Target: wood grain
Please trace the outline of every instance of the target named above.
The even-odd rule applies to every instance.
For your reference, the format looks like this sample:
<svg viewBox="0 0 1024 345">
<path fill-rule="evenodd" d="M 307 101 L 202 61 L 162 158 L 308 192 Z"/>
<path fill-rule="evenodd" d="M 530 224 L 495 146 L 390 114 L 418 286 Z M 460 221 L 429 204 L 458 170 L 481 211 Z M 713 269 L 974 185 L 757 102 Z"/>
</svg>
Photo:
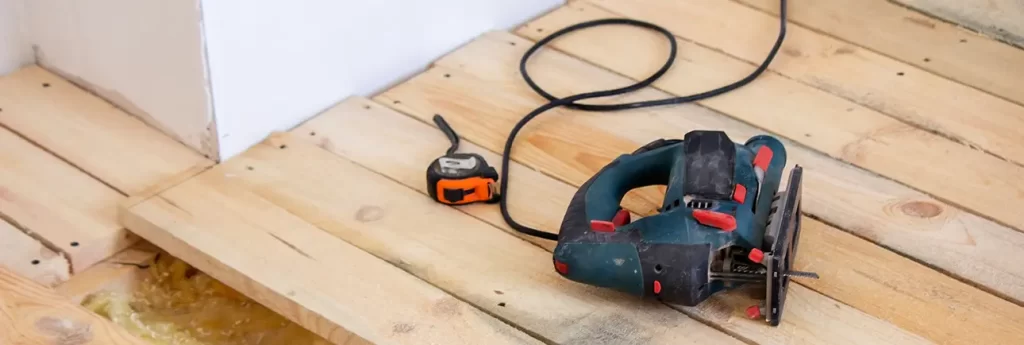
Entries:
<svg viewBox="0 0 1024 345">
<path fill-rule="evenodd" d="M 364 99 L 353 98 L 332 108 L 294 130 L 295 135 L 306 139 L 326 149 L 426 194 L 426 186 L 422 180 L 422 168 L 447 148 L 447 139 L 436 128 Z M 790 292 L 785 317 L 780 328 L 770 329 L 757 322 L 746 319 L 742 310 L 756 303 L 747 290 L 716 297 L 696 308 L 678 308 L 688 315 L 714 325 L 743 339 L 761 344 L 796 344 L 845 343 L 849 344 L 914 343 L 928 343 L 925 340 L 869 315 L 801 286 L 793 286 Z M 575 191 L 575 187 L 514 163 L 511 173 L 515 180 L 509 207 L 517 221 L 557 232 L 561 216 Z M 457 209 L 511 233 L 519 234 L 506 225 L 497 207 L 476 204 Z M 488 162 L 500 162 L 499 155 L 464 140 L 459 151 L 481 154 Z M 532 238 L 550 251 L 555 242 Z M 388 152 L 403 153 L 395 155 Z"/>
<path fill-rule="evenodd" d="M 1024 50 L 990 39 L 983 37 L 957 26 L 896 4 L 888 0 L 819 0 L 813 1 L 791 2 L 788 8 L 788 18 L 791 22 L 899 60 L 915 67 L 994 94 L 1014 102 L 1024 105 L 1024 70 L 1015 67 L 1024 65 Z M 774 14 L 778 13 L 778 0 L 738 0 L 743 3 Z"/>
<path fill-rule="evenodd" d="M 433 69 L 389 90 L 376 99 L 383 104 L 388 104 L 425 121 L 435 114 L 442 114 L 468 140 L 493 150 L 501 148 L 512 122 L 542 102 L 519 80 L 513 63 L 506 63 L 521 56 L 507 51 L 529 47 L 500 33 L 488 37 L 505 36 L 504 40 L 479 39 L 439 61 Z M 995 342 L 1013 342 L 1024 333 L 1006 332 L 1019 320 L 1024 320 L 1024 309 L 895 254 L 890 255 L 913 267 L 914 272 L 905 272 L 904 276 L 928 275 L 929 280 L 908 285 L 885 285 L 896 278 L 879 275 L 874 283 L 877 289 L 887 289 L 903 295 L 898 304 L 845 288 L 843 284 L 865 284 L 860 280 L 851 280 L 845 275 L 851 270 L 862 270 L 871 274 L 871 270 L 859 264 L 857 258 L 842 261 L 829 257 L 815 257 L 813 252 L 800 254 L 809 260 L 830 260 L 830 271 L 843 272 L 821 277 L 826 284 L 819 292 L 940 343 L 970 343 L 982 336 L 993 337 Z M 680 137 L 686 130 L 666 125 L 668 116 L 694 118 L 682 107 L 672 107 L 661 116 L 653 109 L 617 112 L 613 114 L 584 113 L 568 110 L 558 114 L 545 114 L 519 136 L 513 158 L 526 165 L 542 170 L 545 163 L 534 158 L 543 156 L 552 161 L 573 161 L 586 156 L 597 166 L 591 170 L 552 175 L 578 186 L 586 180 L 576 176 L 590 176 L 616 156 L 603 156 L 601 152 L 630 152 L 647 141 L 665 137 Z M 591 90 L 626 84 L 623 79 L 570 58 L 548 51 L 530 64 L 536 76 L 549 76 L 537 81 L 557 94 L 573 94 L 572 88 Z M 990 313 L 952 318 L 948 314 L 918 313 L 917 310 L 934 310 L 948 308 L 972 314 L 983 309 L 999 312 L 1003 317 L 984 322 L 962 321 L 988 319 Z M 627 139 L 615 133 L 648 133 L 645 141 L 626 146 L 615 146 Z M 620 101 L 659 98 L 653 89 L 634 95 L 621 97 Z M 874 244 L 849 235 L 841 246 L 860 246 Z M 615 130 L 603 130 L 590 124 L 600 121 L 610 121 L 616 124 Z M 568 142 L 578 142 L 569 153 L 566 145 L 547 142 L 550 136 Z M 935 299 L 938 290 L 945 296 L 971 296 L 971 298 Z M 935 332 L 934 328 L 958 333 L 952 336 Z M 817 246 L 812 238 L 802 246 Z M 867 212 L 878 205 L 861 205 Z M 541 66 L 552 64 L 544 74 Z M 987 307 L 974 305 L 981 300 Z M 808 166 L 808 177 L 815 170 Z M 893 313 L 903 313 L 901 318 L 895 317 Z M 828 226 L 827 231 L 841 232 Z M 809 187 L 804 193 L 814 193 Z M 547 145 L 558 148 L 546 150 Z"/>
<path fill-rule="evenodd" d="M 891 0 L 896 2 L 955 23 L 990 36 L 995 37 L 1024 48 L 1024 4 L 1018 0 Z"/>
<path fill-rule="evenodd" d="M 371 342 L 382 344 L 509 344 L 539 344 L 536 340 L 394 266 L 337 238 L 263 198 L 241 181 L 240 175 L 221 165 L 172 188 L 153 198 L 124 210 L 121 214 L 122 222 L 154 244 L 284 316 L 332 342 L 348 341 L 352 332 Z M 266 166 L 256 165 L 257 172 Z M 350 220 L 353 213 L 345 213 Z"/>
<path fill-rule="evenodd" d="M 0 216 L 27 231 L 29 235 L 64 254 L 70 261 L 72 275 L 133 244 L 137 239 L 119 225 L 116 218 L 116 205 L 125 198 L 105 185 L 21 138 L 4 128 L 0 128 L 0 183 Z"/>
<path fill-rule="evenodd" d="M 67 259 L 27 235 L 6 221 L 0 219 L 0 265 L 17 274 L 27 278 L 36 283 L 48 287 L 53 287 L 67 280 L 70 274 L 70 268 Z"/>
<path fill-rule="evenodd" d="M 901 122 L 868 108 L 775 73 L 766 73 L 750 85 L 698 103 L 824 153 L 890 178 L 1011 226 L 1019 230 L 1024 229 L 1024 214 L 1009 206 L 1024 201 L 1024 168 Z M 646 77 L 663 60 L 664 39 L 641 31 L 603 27 L 586 34 L 568 36 L 552 42 L 555 48 L 633 78 Z M 680 40 L 680 50 L 675 67 L 654 85 L 673 94 L 682 95 L 707 90 L 737 80 L 750 73 L 753 67 L 743 62 Z M 537 37 L 536 29 L 551 31 L 586 19 L 619 16 L 592 6 L 580 12 L 577 5 L 570 5 L 534 21 L 519 33 Z M 600 89 L 596 85 L 586 84 L 586 90 Z M 1016 144 L 1024 144 L 1017 133 Z M 973 114 L 980 114 L 977 109 L 970 109 Z"/>
<path fill-rule="evenodd" d="M 54 292 L 12 272 L 4 267 L 0 267 L 0 344 L 13 345 L 118 345 L 126 344 L 146 345 L 146 343 L 130 335 L 125 331 L 112 323 L 66 300 Z"/>
<path fill-rule="evenodd" d="M 1014 263 L 1024 259 L 1024 234 L 984 219 L 875 174 L 830 158 L 784 138 L 790 163 L 805 166 L 805 212 L 887 247 L 973 282 L 1018 302 L 1024 299 L 1024 268 Z M 514 66 L 529 42 L 511 35 L 495 33 L 471 43 L 438 62 L 438 67 L 382 94 L 378 100 L 427 122 L 434 113 L 442 114 L 463 135 L 497 152 L 503 148 L 505 136 L 516 120 L 537 106 L 542 99 L 524 86 Z M 556 176 L 569 176 L 580 181 L 589 177 L 585 171 L 595 171 L 622 152 L 628 152 L 657 138 L 676 138 L 693 129 L 723 130 L 735 140 L 744 140 L 763 131 L 709 109 L 690 104 L 669 107 L 640 109 L 609 114 L 582 112 L 561 109 L 539 117 L 524 129 L 523 136 L 517 140 L 514 153 L 526 161 L 548 162 L 585 161 L 588 170 L 573 170 L 556 166 L 536 167 Z M 560 95 L 627 84 L 628 80 L 566 56 L 549 51 L 537 55 L 530 67 L 540 84 Z M 634 94 L 624 95 L 615 100 L 622 102 L 664 98 L 672 96 L 651 88 Z M 511 187 L 514 199 L 518 189 L 535 190 L 527 185 Z M 650 200 L 662 200 L 656 194 Z"/>
<path fill-rule="evenodd" d="M 0 124 L 34 142 L 127 195 L 133 195 L 157 183 L 197 166 L 210 165 L 211 161 L 102 99 L 37 66 L 30 66 L 0 78 Z"/>
<path fill-rule="evenodd" d="M 558 275 L 552 267 L 550 253 L 457 210 L 434 202 L 414 190 L 304 141 L 283 134 L 271 138 L 219 167 L 220 173 L 246 184 L 249 191 L 322 229 L 327 234 L 337 237 L 381 258 L 487 312 L 550 342 L 563 343 L 611 344 L 632 341 L 656 344 L 678 343 L 681 339 L 712 344 L 740 344 L 738 340 L 707 326 L 663 305 L 639 302 L 629 297 L 574 284 Z"/>
<path fill-rule="evenodd" d="M 786 77 L 870 109 L 985 150 L 1018 163 L 1024 163 L 1024 146 L 1018 128 L 1024 128 L 1024 107 L 871 51 L 812 31 L 797 25 L 789 25 L 783 48 L 769 68 Z M 732 70 L 751 71 L 749 64 L 760 64 L 777 35 L 778 18 L 732 1 L 717 1 L 713 2 L 658 0 L 595 0 L 589 2 L 616 14 L 664 25 L 681 37 L 707 47 L 705 53 L 719 52 L 716 59 L 735 59 Z M 533 28 L 548 26 L 548 22 L 534 21 L 519 31 L 535 39 L 539 36 Z M 685 79 L 684 74 L 676 74 L 669 83 Z M 637 49 L 634 54 L 647 54 L 650 49 Z M 627 56 L 620 49 L 619 59 Z M 555 30 L 559 24 L 546 30 Z"/>
</svg>

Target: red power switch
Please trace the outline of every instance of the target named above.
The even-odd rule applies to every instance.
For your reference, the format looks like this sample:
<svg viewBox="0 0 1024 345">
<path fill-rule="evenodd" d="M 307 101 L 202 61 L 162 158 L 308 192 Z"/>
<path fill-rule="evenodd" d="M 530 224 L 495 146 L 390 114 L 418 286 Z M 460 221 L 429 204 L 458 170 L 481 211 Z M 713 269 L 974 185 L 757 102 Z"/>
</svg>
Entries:
<svg viewBox="0 0 1024 345">
<path fill-rule="evenodd" d="M 616 227 L 614 223 L 609 221 L 593 220 L 590 223 L 592 231 L 599 232 L 614 232 Z"/>
<path fill-rule="evenodd" d="M 723 213 L 705 210 L 694 210 L 692 214 L 695 219 L 701 224 L 718 228 L 725 231 L 731 231 L 735 230 L 737 226 L 736 219 L 731 215 Z"/>
</svg>

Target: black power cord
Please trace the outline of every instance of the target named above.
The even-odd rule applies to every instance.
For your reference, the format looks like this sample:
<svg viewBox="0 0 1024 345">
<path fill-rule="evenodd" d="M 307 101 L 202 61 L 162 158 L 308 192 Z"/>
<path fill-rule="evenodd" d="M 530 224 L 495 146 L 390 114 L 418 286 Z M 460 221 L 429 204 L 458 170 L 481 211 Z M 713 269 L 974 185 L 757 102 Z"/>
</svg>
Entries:
<svg viewBox="0 0 1024 345">
<path fill-rule="evenodd" d="M 620 95 L 647 87 L 668 71 L 674 62 L 677 51 L 677 44 L 673 33 L 662 27 L 651 23 L 630 19 L 615 18 L 611 19 L 603 19 L 578 23 L 555 32 L 535 43 L 524 55 L 520 63 L 520 71 L 527 84 L 536 92 L 550 101 L 543 105 L 524 116 L 512 129 L 505 144 L 502 160 L 500 183 L 500 210 L 505 221 L 514 229 L 525 234 L 551 240 L 557 240 L 559 235 L 524 226 L 513 220 L 507 209 L 509 180 L 508 169 L 513 143 L 517 134 L 530 120 L 544 112 L 559 106 L 588 111 L 612 111 L 691 102 L 713 97 L 733 90 L 750 83 L 766 70 L 782 45 L 786 30 L 786 0 L 780 0 L 780 27 L 777 39 L 765 60 L 748 76 L 733 83 L 708 91 L 692 95 L 656 100 L 617 104 L 598 105 L 576 103 L 576 101 L 592 98 Z M 529 75 L 526 69 L 527 60 L 538 50 L 552 40 L 571 32 L 601 25 L 629 25 L 654 30 L 664 35 L 669 41 L 671 47 L 667 62 L 656 72 L 645 79 L 631 85 L 615 89 L 583 93 L 561 98 L 556 97 L 540 88 Z"/>
</svg>

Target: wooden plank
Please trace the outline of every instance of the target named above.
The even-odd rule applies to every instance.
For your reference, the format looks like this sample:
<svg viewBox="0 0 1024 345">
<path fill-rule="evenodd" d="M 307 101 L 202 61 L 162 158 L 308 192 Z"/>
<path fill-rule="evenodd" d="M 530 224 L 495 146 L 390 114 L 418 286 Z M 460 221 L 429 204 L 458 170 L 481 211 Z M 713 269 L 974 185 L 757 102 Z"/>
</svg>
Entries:
<svg viewBox="0 0 1024 345">
<path fill-rule="evenodd" d="M 956 26 L 909 9 L 886 0 L 820 0 L 816 1 L 791 2 L 788 9 L 788 18 L 791 23 L 796 23 L 894 58 L 916 67 L 992 93 L 1019 104 L 1024 104 L 1024 69 L 1015 68 L 1024 64 L 1024 50 L 990 39 L 985 38 Z M 739 0 L 744 3 L 772 13 L 778 14 L 778 0 Z"/>
<path fill-rule="evenodd" d="M 0 219 L 0 266 L 5 267 L 12 272 L 27 278 L 38 284 L 48 287 L 52 287 L 69 279 L 70 269 L 67 259 L 27 235 L 4 220 Z"/>
<path fill-rule="evenodd" d="M 150 268 L 158 260 L 177 260 L 148 242 L 142 242 L 76 275 L 56 288 L 56 291 L 76 304 L 81 304 L 90 295 L 111 293 L 131 295 L 143 291 L 148 294 L 154 293 L 150 289 L 161 289 L 160 294 L 180 293 L 177 286 L 157 285 L 147 284 L 146 280 L 154 278 L 161 271 Z M 334 343 L 338 345 L 364 345 L 370 343 L 350 332 L 345 340 Z M 130 332 L 143 330 L 133 326 L 141 324 L 136 320 L 116 319 L 115 323 L 131 328 Z M 86 308 L 101 314 L 108 311 L 110 307 L 101 307 L 98 311 L 90 308 L 90 301 L 86 303 Z M 230 323 L 237 320 L 224 318 L 233 317 L 232 312 L 220 315 L 223 321 Z M 232 303 L 255 304 L 251 299 L 233 301 Z M 189 321 L 178 319 L 174 323 L 179 327 L 188 327 L 181 323 Z M 327 343 L 322 339 L 315 339 L 314 344 Z M 280 333 L 272 336 L 281 337 Z"/>
<path fill-rule="evenodd" d="M 801 254 L 808 270 L 827 264 L 829 268 L 816 286 L 819 292 L 940 343 L 963 343 L 977 341 L 978 336 L 993 337 L 997 343 L 1024 336 L 1022 331 L 1007 332 L 1024 320 L 1024 309 L 892 253 L 886 257 L 905 262 L 905 267 L 913 272 L 873 272 L 867 257 L 862 265 L 857 257 L 840 259 L 809 251 Z M 482 43 L 486 38 L 473 42 L 438 62 L 435 68 L 377 97 L 381 103 L 392 105 L 425 121 L 435 114 L 443 114 L 456 129 L 469 140 L 494 150 L 503 146 L 505 135 L 514 121 L 537 106 L 541 100 L 516 77 L 516 64 L 506 62 L 519 54 L 506 54 L 508 50 L 529 47 L 511 37 L 493 44 Z M 559 114 L 548 114 L 521 134 L 513 158 L 540 170 L 545 165 L 532 157 L 546 156 L 547 160 L 575 160 L 583 156 L 597 163 L 594 170 L 561 174 L 559 169 L 547 167 L 551 175 L 578 185 L 585 181 L 574 176 L 590 176 L 615 156 L 601 157 L 600 151 L 630 152 L 643 143 L 661 137 L 680 137 L 686 130 L 666 126 L 668 116 L 653 116 L 657 109 L 642 109 L 630 114 L 626 111 L 605 115 L 564 110 Z M 559 54 L 549 52 L 531 63 L 536 74 L 550 76 L 537 81 L 559 94 L 571 93 L 573 88 L 590 90 L 625 84 L 623 79 Z M 645 141 L 618 148 L 607 146 L 623 139 L 615 137 L 618 132 L 648 132 Z M 847 284 L 901 295 L 898 299 L 877 299 L 878 294 L 865 294 L 849 288 Z M 618 127 L 607 131 L 592 127 L 586 121 L 612 121 L 625 118 Z M 854 236 L 845 236 L 839 246 L 859 247 L 872 244 Z M 657 98 L 654 89 L 637 95 L 622 97 L 619 101 Z M 878 273 L 873 282 L 850 278 L 850 273 L 855 272 Z M 678 118 L 691 116 L 680 108 L 667 109 L 666 113 Z M 808 227 L 818 226 L 826 231 L 841 232 L 834 228 L 808 221 Z M 564 142 L 580 143 L 574 146 L 549 142 L 548 138 L 558 138 Z M 813 238 L 801 244 L 802 248 L 816 246 Z M 651 121 L 656 128 L 630 124 Z M 549 61 L 562 61 L 544 68 L 548 73 L 539 72 Z M 949 312 L 974 314 L 951 317 Z M 923 282 L 906 277 L 928 277 Z M 935 299 L 936 295 L 956 297 Z M 992 312 L 1002 315 L 993 319 Z M 584 138 L 575 133 L 587 133 Z"/>
<path fill-rule="evenodd" d="M 1017 0 L 892 0 L 899 3 L 958 24 L 990 36 L 998 38 L 1020 47 L 1024 47 L 1024 7 L 1024 3 Z"/>
<path fill-rule="evenodd" d="M 70 261 L 72 275 L 133 244 L 137 239 L 119 225 L 116 218 L 116 205 L 125 198 L 105 185 L 5 129 L 0 127 L 0 186 L 0 217 L 27 231 L 29 235 L 41 241 L 48 247 L 63 253 Z"/>
<path fill-rule="evenodd" d="M 816 87 L 829 93 L 876 111 L 982 149 L 1019 164 L 1024 162 L 1024 145 L 1018 129 L 1024 127 L 1024 107 L 876 53 L 791 24 L 782 50 L 769 68 L 797 82 Z M 752 70 L 750 63 L 760 64 L 777 35 L 778 18 L 732 1 L 706 2 L 649 0 L 617 1 L 594 0 L 589 2 L 616 14 L 660 24 L 684 38 L 706 47 L 701 55 L 716 53 L 717 59 L 733 61 L 731 71 L 741 71 L 745 74 Z M 535 39 L 540 36 L 534 29 L 556 30 L 546 21 L 534 21 L 519 31 Z M 634 54 L 655 54 L 661 60 L 665 55 L 657 50 L 638 48 Z M 634 65 L 636 60 L 620 48 L 617 59 L 628 58 Z M 690 78 L 684 74 L 677 73 L 666 84 Z M 637 31 L 619 30 L 619 37 L 631 36 Z M 829 115 L 807 113 L 819 119 Z M 605 47 L 613 47 L 617 40 L 606 43 Z M 852 118 L 859 114 L 843 114 L 844 117 Z M 612 70 L 622 69 L 612 64 Z M 688 45 L 685 50 L 697 49 Z M 652 68 L 646 68 L 645 77 Z"/>
<path fill-rule="evenodd" d="M 102 344 L 119 345 L 124 344 L 147 345 L 112 323 L 68 301 L 52 291 L 12 272 L 4 267 L 0 267 L 0 344 L 23 345 L 48 345 L 52 344 L 71 345 Z"/>
<path fill-rule="evenodd" d="M 326 149 L 426 194 L 422 168 L 447 148 L 447 139 L 435 128 L 364 99 L 353 98 L 336 106 L 292 131 L 297 135 L 306 138 Z M 744 291 L 716 297 L 696 308 L 678 308 L 688 315 L 719 327 L 748 341 L 764 344 L 834 343 L 838 342 L 872 344 L 889 343 L 921 343 L 925 340 L 804 287 L 794 284 L 787 300 L 786 315 L 780 328 L 769 331 L 764 325 L 746 319 L 742 312 L 746 307 L 755 303 Z M 575 191 L 574 187 L 512 162 L 511 173 L 515 180 L 515 193 L 510 194 L 510 212 L 522 223 L 547 229 L 558 229 L 561 217 Z M 475 204 L 457 208 L 462 211 L 511 233 L 519 234 L 506 225 L 496 206 Z M 481 154 L 488 162 L 500 162 L 499 155 L 464 140 L 459 151 Z M 529 237 L 550 251 L 555 242 Z M 401 152 L 401 155 L 389 155 L 385 152 Z M 836 323 L 827 327 L 823 322 Z"/>
<path fill-rule="evenodd" d="M 887 179 L 830 158 L 784 138 L 790 162 L 805 166 L 805 212 L 916 259 L 954 274 L 1017 301 L 1024 300 L 1024 269 L 1014 263 L 1024 259 L 1024 234 L 979 217 Z M 542 103 L 542 99 L 523 85 L 515 66 L 529 42 L 512 35 L 495 33 L 476 40 L 438 62 L 436 70 L 417 77 L 407 86 L 399 86 L 382 94 L 378 100 L 429 122 L 434 113 L 443 114 L 463 134 L 498 153 L 503 147 L 508 131 L 520 117 Z M 517 141 L 514 154 L 525 161 L 544 162 L 534 167 L 550 175 L 571 177 L 574 181 L 584 181 L 605 162 L 659 137 L 679 137 L 687 131 L 695 129 L 724 129 L 735 141 L 764 133 L 761 130 L 708 109 L 690 104 L 617 113 L 613 115 L 556 109 L 537 118 Z M 540 84 L 561 95 L 624 84 L 629 80 L 551 51 L 539 54 L 530 67 Z M 621 102 L 671 97 L 652 88 L 617 98 Z M 514 188 L 534 190 L 531 185 Z M 661 197 L 648 197 L 660 203 Z"/>
<path fill-rule="evenodd" d="M 732 92 L 699 102 L 703 105 L 858 166 L 875 172 L 1019 229 L 1024 229 L 1024 214 L 1009 205 L 1024 203 L 1024 178 L 1024 167 L 1007 162 L 898 121 L 865 107 L 775 73 L 766 73 L 754 82 Z M 567 36 L 553 42 L 553 46 L 601 66 L 634 78 L 645 77 L 664 59 L 664 39 L 641 31 L 601 26 L 588 34 Z M 682 40 L 675 67 L 654 85 L 673 94 L 681 95 L 708 90 L 742 78 L 752 70 L 752 66 Z M 533 22 L 520 34 L 537 37 L 536 29 L 550 31 L 588 19 L 619 16 L 592 6 L 578 12 L 578 5 L 569 5 Z M 749 33 L 742 39 L 749 39 L 756 34 Z M 977 109 L 970 109 L 971 113 L 980 114 Z M 676 23 L 689 20 L 673 19 Z"/>
<path fill-rule="evenodd" d="M 127 195 L 133 195 L 153 185 L 197 166 L 212 165 L 211 161 L 96 96 L 37 66 L 31 66 L 0 78 L 0 124 L 34 142 Z"/>
<path fill-rule="evenodd" d="M 236 171 L 238 164 L 223 165 L 218 166 L 153 198 L 123 210 L 122 222 L 148 240 L 251 298 L 332 342 L 347 341 L 350 332 L 374 343 L 387 344 L 471 343 L 476 344 L 539 343 L 526 335 L 440 290 L 306 222 L 249 190 Z M 376 217 L 378 213 L 371 211 L 362 213 L 365 219 Z M 269 167 L 261 164 L 254 167 L 260 171 Z M 344 216 L 354 221 L 350 212 Z"/>
<path fill-rule="evenodd" d="M 315 225 L 327 234 L 340 238 L 417 276 L 497 317 L 549 342 L 566 343 L 613 344 L 630 339 L 655 344 L 676 343 L 682 338 L 711 344 L 741 344 L 738 340 L 707 326 L 661 304 L 631 298 L 574 284 L 558 275 L 552 267 L 550 253 L 456 210 L 434 202 L 420 194 L 387 178 L 301 140 L 279 135 L 216 168 L 217 174 L 227 176 L 262 198 Z M 168 197 L 180 186 L 162 195 Z"/>
</svg>

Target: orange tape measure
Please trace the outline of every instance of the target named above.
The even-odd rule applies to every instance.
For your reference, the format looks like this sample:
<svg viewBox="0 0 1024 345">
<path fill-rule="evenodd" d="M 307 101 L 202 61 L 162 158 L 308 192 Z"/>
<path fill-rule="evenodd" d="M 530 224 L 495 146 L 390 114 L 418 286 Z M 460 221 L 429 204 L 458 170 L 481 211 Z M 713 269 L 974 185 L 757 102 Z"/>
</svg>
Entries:
<svg viewBox="0 0 1024 345">
<path fill-rule="evenodd" d="M 493 167 L 489 166 L 482 156 L 472 153 L 455 153 L 459 145 L 459 139 L 455 132 L 440 115 L 434 115 L 433 120 L 449 139 L 451 144 L 445 155 L 434 160 L 427 169 L 428 194 L 437 202 L 452 205 L 461 205 L 479 202 L 493 203 L 499 200 L 497 189 L 498 172 Z"/>
</svg>

